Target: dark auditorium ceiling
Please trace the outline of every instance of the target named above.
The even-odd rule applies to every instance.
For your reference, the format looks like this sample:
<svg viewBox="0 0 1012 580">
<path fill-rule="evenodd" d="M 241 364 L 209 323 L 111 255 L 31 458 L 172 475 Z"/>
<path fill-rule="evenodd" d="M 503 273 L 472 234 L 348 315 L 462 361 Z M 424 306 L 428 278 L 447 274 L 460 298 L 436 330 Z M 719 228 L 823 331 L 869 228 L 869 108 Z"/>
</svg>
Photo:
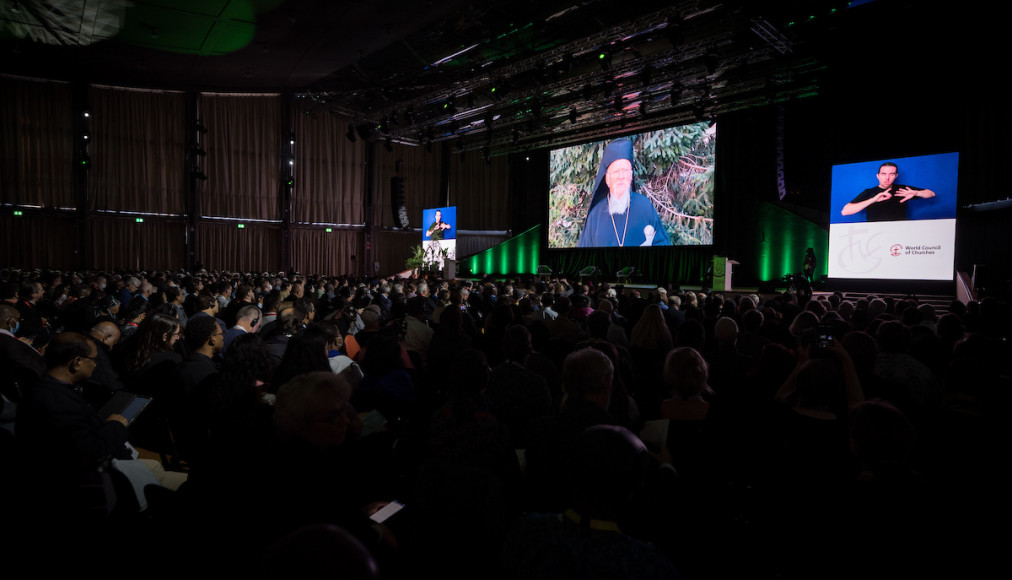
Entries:
<svg viewBox="0 0 1012 580">
<path fill-rule="evenodd" d="M 422 145 L 449 140 L 462 149 L 481 149 L 490 155 L 666 124 L 708 118 L 715 114 L 815 95 L 839 52 L 829 49 L 869 11 L 895 3 L 804 0 L 711 1 L 595 0 L 0 0 L 0 73 L 101 84 L 200 91 L 295 93 L 299 110 L 310 115 L 333 114 L 354 124 L 358 138 Z"/>
</svg>

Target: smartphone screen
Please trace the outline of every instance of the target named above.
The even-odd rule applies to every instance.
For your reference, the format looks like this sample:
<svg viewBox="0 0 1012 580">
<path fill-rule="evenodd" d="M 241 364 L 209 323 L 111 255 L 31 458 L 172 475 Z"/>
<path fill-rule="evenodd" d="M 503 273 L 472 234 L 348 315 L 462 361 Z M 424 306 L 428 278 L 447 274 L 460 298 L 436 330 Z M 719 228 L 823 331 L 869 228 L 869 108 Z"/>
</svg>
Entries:
<svg viewBox="0 0 1012 580">
<path fill-rule="evenodd" d="M 391 501 L 391 502 L 370 516 L 369 516 L 371 520 L 377 523 L 382 523 L 398 512 L 405 506 L 397 501 Z"/>
</svg>

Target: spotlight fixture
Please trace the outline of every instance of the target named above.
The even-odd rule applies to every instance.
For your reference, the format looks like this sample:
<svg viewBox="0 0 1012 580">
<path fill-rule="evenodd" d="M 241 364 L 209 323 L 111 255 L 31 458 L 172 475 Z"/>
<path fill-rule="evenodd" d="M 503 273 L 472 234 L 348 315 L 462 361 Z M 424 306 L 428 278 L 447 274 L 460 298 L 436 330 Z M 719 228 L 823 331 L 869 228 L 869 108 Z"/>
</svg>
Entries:
<svg viewBox="0 0 1012 580">
<path fill-rule="evenodd" d="M 533 74 L 535 81 L 539 84 L 543 84 L 547 83 L 546 64 L 544 60 L 539 60 L 534 64 Z"/>
<path fill-rule="evenodd" d="M 615 89 L 615 81 L 611 78 L 606 78 L 603 83 L 603 94 L 606 96 L 610 96 L 614 93 Z"/>
<path fill-rule="evenodd" d="M 640 79 L 643 85 L 645 86 L 650 84 L 652 79 L 653 69 L 649 66 L 645 66 L 640 73 Z"/>
<path fill-rule="evenodd" d="M 682 94 L 682 88 L 681 84 L 676 81 L 672 85 L 670 89 L 670 98 L 672 106 L 676 105 L 681 98 Z"/>
<path fill-rule="evenodd" d="M 665 29 L 667 38 L 672 47 L 678 47 L 684 42 L 684 34 L 680 20 L 675 20 L 676 17 L 672 17 L 667 20 L 667 25 Z"/>
<path fill-rule="evenodd" d="M 574 107 L 569 110 L 568 118 L 571 124 L 575 124 L 576 123 L 578 118 L 578 114 L 577 109 Z"/>
<path fill-rule="evenodd" d="M 598 62 L 602 70 L 606 71 L 610 70 L 611 66 L 612 57 L 609 52 L 601 51 L 598 55 Z"/>
<path fill-rule="evenodd" d="M 370 129 L 370 125 L 366 124 L 359 124 L 356 128 L 357 133 L 360 138 L 364 141 L 368 139 L 370 135 L 371 131 Z"/>
<path fill-rule="evenodd" d="M 705 57 L 704 61 L 708 74 L 711 75 L 715 73 L 717 69 L 719 62 L 719 57 L 714 53 L 708 53 Z"/>
</svg>

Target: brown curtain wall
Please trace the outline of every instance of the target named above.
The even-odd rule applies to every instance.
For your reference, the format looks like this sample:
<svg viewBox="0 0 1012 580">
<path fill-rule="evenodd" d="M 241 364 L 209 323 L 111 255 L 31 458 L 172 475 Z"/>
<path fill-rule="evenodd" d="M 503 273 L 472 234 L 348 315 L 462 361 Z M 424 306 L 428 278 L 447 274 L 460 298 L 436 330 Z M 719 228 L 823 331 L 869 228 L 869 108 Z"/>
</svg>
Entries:
<svg viewBox="0 0 1012 580">
<path fill-rule="evenodd" d="M 91 116 L 91 158 L 89 210 L 107 209 L 179 215 L 183 214 L 186 189 L 186 129 L 182 121 L 186 116 L 185 94 L 92 87 L 90 92 Z"/>
<path fill-rule="evenodd" d="M 418 236 L 394 231 L 390 195 L 390 177 L 406 178 L 406 204 L 412 227 L 419 228 L 423 208 L 456 204 L 462 230 L 506 230 L 508 194 L 507 159 L 497 158 L 487 165 L 478 153 L 456 154 L 438 144 L 430 149 L 399 144 L 389 153 L 377 144 L 347 140 L 348 123 L 328 114 L 305 114 L 291 95 L 190 93 L 72 84 L 0 76 L 0 148 L 0 188 L 5 247 L 0 253 L 0 264 L 43 268 L 176 269 L 193 261 L 211 269 L 278 270 L 286 264 L 297 271 L 324 273 L 373 273 L 376 262 L 382 275 L 400 271 L 411 247 L 420 243 Z M 461 250 L 478 251 L 494 240 L 461 236 Z M 207 178 L 191 193 L 190 170 L 196 163 Z M 86 133 L 90 170 L 81 172 L 82 126 Z M 288 208 L 283 208 L 289 156 L 293 180 Z M 368 251 L 365 244 L 366 219 L 377 226 Z M 198 215 L 186 215 L 191 194 Z M 207 155 L 194 158 L 197 141 Z M 207 129 L 203 134 L 193 131 L 197 120 Z M 91 116 L 82 123 L 81 107 L 89 109 Z M 369 147 L 375 148 L 371 164 L 366 162 Z"/>
<path fill-rule="evenodd" d="M 6 77 L 0 76 L 0 171 L 0 184 L 4 204 L 50 208 L 73 208 L 76 204 L 73 182 L 74 145 L 73 104 L 72 88 L 67 84 Z"/>
</svg>

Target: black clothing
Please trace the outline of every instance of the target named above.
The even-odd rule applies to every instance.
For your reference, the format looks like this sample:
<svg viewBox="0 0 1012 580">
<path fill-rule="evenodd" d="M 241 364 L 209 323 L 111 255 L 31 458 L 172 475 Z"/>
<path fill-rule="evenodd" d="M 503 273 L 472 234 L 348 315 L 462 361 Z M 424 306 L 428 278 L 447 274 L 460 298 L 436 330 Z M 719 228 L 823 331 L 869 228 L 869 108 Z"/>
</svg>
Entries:
<svg viewBox="0 0 1012 580">
<path fill-rule="evenodd" d="M 58 483 L 54 478 L 62 478 L 62 484 L 73 485 L 82 482 L 105 458 L 132 459 L 131 453 L 125 445 L 127 441 L 127 428 L 118 421 L 106 421 L 79 393 L 75 386 L 60 381 L 47 374 L 40 378 L 35 388 L 26 393 L 18 409 L 16 424 L 17 439 L 36 477 L 44 477 L 48 483 Z"/>
<path fill-rule="evenodd" d="M 45 371 L 45 363 L 43 358 L 37 351 L 27 344 L 8 334 L 0 333 L 0 370 L 0 393 L 12 403 L 17 403 L 25 392 L 36 384 L 39 378 Z"/>
<path fill-rule="evenodd" d="M 526 434 L 526 467 L 524 475 L 528 498 L 528 510 L 549 513 L 559 513 L 567 507 L 569 478 L 569 462 L 581 433 L 589 427 L 597 425 L 616 425 L 617 421 L 609 412 L 592 402 L 576 398 L 569 398 L 557 416 L 540 418 L 529 422 Z"/>
<path fill-rule="evenodd" d="M 895 192 L 904 188 L 908 188 L 919 191 L 923 189 L 904 185 L 892 185 L 888 191 L 894 195 L 888 200 L 871 204 L 865 210 L 867 222 L 890 221 L 901 221 L 907 219 L 907 203 L 901 203 L 901 198 L 897 196 Z M 859 203 L 870 199 L 887 190 L 877 186 L 864 190 L 849 203 Z"/>
<path fill-rule="evenodd" d="M 123 385 L 111 361 L 108 347 L 103 343 L 90 335 L 85 335 L 92 341 L 95 346 L 97 354 L 95 361 L 96 366 L 90 378 L 85 381 L 83 385 L 93 395 L 85 395 L 92 403 L 99 406 L 105 402 L 113 392 L 123 389 Z"/>
</svg>

